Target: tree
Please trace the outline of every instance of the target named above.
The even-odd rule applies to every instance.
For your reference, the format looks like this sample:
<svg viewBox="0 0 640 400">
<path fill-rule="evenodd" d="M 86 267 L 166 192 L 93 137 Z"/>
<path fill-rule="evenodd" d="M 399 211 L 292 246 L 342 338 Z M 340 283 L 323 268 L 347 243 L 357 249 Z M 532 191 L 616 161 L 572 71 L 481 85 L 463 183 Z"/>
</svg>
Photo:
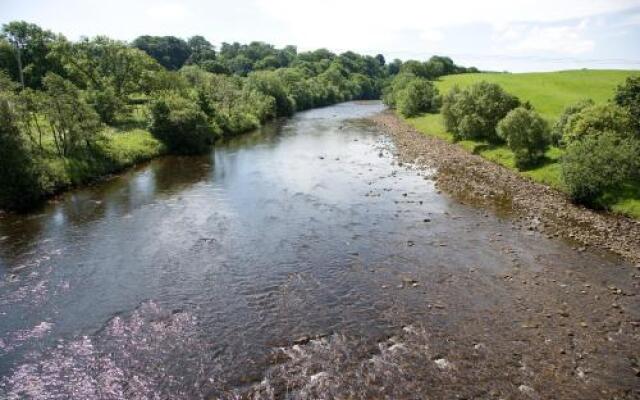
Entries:
<svg viewBox="0 0 640 400">
<path fill-rule="evenodd" d="M 436 112 L 440 103 L 440 98 L 437 88 L 429 81 L 425 79 L 417 78 L 410 81 L 397 95 L 398 99 L 397 101 L 398 109 L 404 116 L 409 117 L 428 112 Z"/>
<path fill-rule="evenodd" d="M 213 45 L 202 36 L 197 35 L 188 39 L 187 44 L 190 50 L 190 55 L 187 61 L 188 64 L 196 64 L 201 65 L 203 62 L 215 60 L 216 56 L 215 49 Z"/>
<path fill-rule="evenodd" d="M 633 124 L 640 138 L 640 76 L 635 76 L 631 77 L 628 77 L 623 85 L 618 86 L 614 99 L 614 100 L 618 105 L 627 109 L 632 119 Z"/>
<path fill-rule="evenodd" d="M 166 68 L 172 70 L 176 70 L 182 67 L 192 54 L 192 49 L 188 43 L 181 39 L 173 36 L 152 36 L 147 35 L 136 38 L 132 43 L 133 46 L 143 51 L 156 60 L 160 64 Z M 199 46 L 206 46 L 203 41 L 199 39 L 203 37 L 196 37 L 195 45 Z"/>
<path fill-rule="evenodd" d="M 150 129 L 153 135 L 163 142 L 171 152 L 183 154 L 189 154 L 200 153 L 207 150 L 214 141 L 218 132 L 216 127 L 193 99 L 186 98 L 174 93 L 166 93 L 154 99 L 150 108 Z"/>
<path fill-rule="evenodd" d="M 62 68 L 56 62 L 56 60 L 48 57 L 50 46 L 57 38 L 51 31 L 45 30 L 36 25 L 22 21 L 14 21 L 3 25 L 2 30 L 2 36 L 12 46 L 17 67 L 10 69 L 17 72 L 18 76 L 16 77 L 23 87 L 39 88 L 42 83 L 42 79 L 47 71 L 60 72 Z"/>
<path fill-rule="evenodd" d="M 594 105 L 595 103 L 590 99 L 586 99 L 570 105 L 566 107 L 561 115 L 554 125 L 551 132 L 551 140 L 553 144 L 557 146 L 561 144 L 564 133 L 571 118 L 586 108 Z"/>
<path fill-rule="evenodd" d="M 275 99 L 277 116 L 291 116 L 295 111 L 295 102 L 292 97 L 288 94 L 285 86 L 277 73 L 268 71 L 261 71 L 259 72 L 254 72 L 249 75 L 247 82 L 247 89 L 251 90 L 255 90 L 266 95 L 271 96 Z"/>
<path fill-rule="evenodd" d="M 0 90 L 0 172 L 0 207 L 4 208 L 23 209 L 30 206 L 42 196 L 42 190 L 40 165 L 38 156 L 32 152 L 32 147 L 20 130 L 18 117 L 14 111 L 16 99 L 14 94 L 6 90 Z M 4 80 L 4 76 L 0 76 L 0 80 Z"/>
<path fill-rule="evenodd" d="M 629 113 L 626 109 L 614 104 L 610 103 L 590 106 L 583 109 L 569 118 L 564 130 L 563 139 L 565 143 L 569 143 L 591 135 L 597 135 L 606 131 L 613 132 L 623 137 L 629 137 L 636 136 L 635 134 L 633 122 Z"/>
<path fill-rule="evenodd" d="M 46 91 L 43 102 L 43 111 L 53 135 L 55 146 L 59 157 L 66 157 L 78 151 L 83 144 L 89 151 L 101 128 L 99 117 L 93 108 L 85 102 L 78 88 L 69 81 L 53 73 L 48 73 L 43 80 Z"/>
<path fill-rule="evenodd" d="M 618 191 L 624 183 L 630 179 L 639 166 L 640 146 L 637 140 L 630 138 L 621 138 L 617 132 L 606 131 L 596 135 L 587 135 L 578 140 L 569 142 L 561 163 L 563 180 L 573 200 L 590 205 L 600 205 L 604 194 Z"/>
<path fill-rule="evenodd" d="M 387 70 L 388 74 L 392 76 L 397 75 L 400 71 L 402 67 L 402 61 L 399 59 L 394 59 L 391 63 L 387 64 Z"/>
<path fill-rule="evenodd" d="M 497 125 L 497 134 L 506 141 L 508 146 L 514 153 L 516 164 L 521 169 L 532 165 L 541 160 L 549 145 L 549 131 L 547 122 L 536 112 L 523 107 L 519 107 L 510 111 Z"/>
<path fill-rule="evenodd" d="M 521 105 L 518 98 L 505 92 L 499 85 L 482 81 L 462 90 L 455 86 L 443 99 L 442 112 L 446 129 L 452 133 L 455 140 L 474 139 L 483 139 L 493 142 L 499 142 L 501 138 L 496 134 L 497 123 L 512 110 Z"/>
</svg>

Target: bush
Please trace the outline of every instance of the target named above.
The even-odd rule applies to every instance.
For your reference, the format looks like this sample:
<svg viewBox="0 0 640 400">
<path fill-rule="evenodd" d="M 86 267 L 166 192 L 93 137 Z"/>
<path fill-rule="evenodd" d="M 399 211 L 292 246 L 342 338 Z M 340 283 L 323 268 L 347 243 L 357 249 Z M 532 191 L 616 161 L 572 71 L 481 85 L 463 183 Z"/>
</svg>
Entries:
<svg viewBox="0 0 640 400">
<path fill-rule="evenodd" d="M 92 106 L 99 116 L 101 121 L 106 124 L 110 124 L 114 123 L 119 113 L 123 111 L 124 107 L 124 103 L 116 94 L 112 87 L 107 87 L 102 90 L 89 90 L 85 92 L 85 96 L 88 103 Z"/>
<path fill-rule="evenodd" d="M 569 118 L 563 134 L 563 141 L 567 144 L 590 135 L 597 135 L 603 132 L 608 131 L 616 133 L 621 136 L 628 137 L 634 136 L 633 124 L 630 115 L 627 110 L 614 104 L 601 104 L 585 108 Z"/>
<path fill-rule="evenodd" d="M 275 72 L 269 71 L 262 71 L 258 72 L 250 73 L 245 87 L 249 90 L 253 90 L 268 96 L 272 96 L 275 100 L 277 116 L 291 116 L 295 111 L 295 100 L 289 95 L 283 82 Z"/>
<path fill-rule="evenodd" d="M 383 102 L 391 108 L 397 108 L 398 101 L 398 97 L 399 93 L 403 91 L 411 82 L 417 79 L 417 76 L 412 73 L 403 72 L 395 76 L 388 85 L 384 88 L 383 93 Z"/>
<path fill-rule="evenodd" d="M 640 76 L 636 76 L 632 77 L 628 77 L 623 85 L 618 86 L 613 100 L 620 106 L 626 108 L 631 116 L 636 132 L 640 136 Z"/>
<path fill-rule="evenodd" d="M 551 140 L 552 144 L 558 146 L 562 144 L 562 139 L 567 126 L 571 117 L 585 109 L 594 105 L 594 101 L 590 99 L 586 99 L 570 105 L 565 108 L 562 114 L 556 122 L 553 127 L 551 131 Z"/>
<path fill-rule="evenodd" d="M 532 110 L 529 110 L 523 107 L 519 107 L 509 112 L 505 118 L 498 123 L 497 130 L 499 136 L 505 140 L 515 156 L 516 165 L 520 168 L 530 166 L 541 160 L 545 152 L 549 145 L 549 131 L 547 123 L 539 114 Z"/>
<path fill-rule="evenodd" d="M 619 190 L 624 183 L 632 177 L 639 165 L 638 158 L 640 154 L 640 146 L 637 140 L 626 138 L 621 138 L 619 133 L 608 131 L 595 135 L 589 135 L 568 144 L 561 163 L 562 178 L 572 198 L 579 202 L 590 205 L 600 205 L 602 195 L 608 192 Z"/>
<path fill-rule="evenodd" d="M 160 96 L 153 101 L 150 108 L 150 129 L 153 135 L 163 142 L 171 152 L 183 154 L 200 153 L 206 151 L 216 138 L 219 129 L 215 125 L 200 108 L 196 101 L 182 97 L 174 93 L 168 93 Z"/>
<path fill-rule="evenodd" d="M 407 117 L 409 117 L 428 112 L 435 112 L 439 109 L 440 98 L 437 88 L 429 81 L 425 79 L 414 79 L 403 89 L 397 95 L 397 106 L 400 113 Z"/>
<path fill-rule="evenodd" d="M 443 98 L 442 113 L 447 130 L 452 133 L 455 140 L 474 139 L 484 139 L 490 142 L 499 142 L 500 139 L 496 132 L 497 123 L 506 116 L 508 112 L 521 105 L 518 98 L 505 92 L 499 85 L 483 81 L 475 84 L 463 90 L 455 87 Z"/>
</svg>

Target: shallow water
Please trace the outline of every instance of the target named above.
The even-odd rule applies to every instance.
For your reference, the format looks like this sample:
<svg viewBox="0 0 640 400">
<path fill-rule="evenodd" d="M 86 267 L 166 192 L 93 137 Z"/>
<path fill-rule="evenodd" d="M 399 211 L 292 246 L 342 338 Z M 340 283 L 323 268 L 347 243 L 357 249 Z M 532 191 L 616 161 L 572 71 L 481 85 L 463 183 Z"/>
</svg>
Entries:
<svg viewBox="0 0 640 400">
<path fill-rule="evenodd" d="M 372 342 L 384 340 L 407 324 L 427 322 L 434 331 L 460 330 L 470 317 L 489 309 L 507 310 L 513 295 L 500 286 L 500 277 L 516 264 L 534 273 L 547 268 L 563 268 L 602 282 L 624 285 L 629 276 L 616 259 L 590 252 L 576 252 L 570 243 L 545 238 L 537 233 L 515 230 L 512 222 L 438 194 L 429 172 L 396 163 L 388 137 L 362 118 L 383 110 L 380 102 L 353 103 L 304 112 L 217 147 L 206 157 L 165 157 L 94 187 L 73 191 L 36 213 L 19 216 L 6 215 L 0 221 L 0 386 L 10 398 L 89 398 L 200 397 L 238 391 L 260 382 L 273 365 L 273 350 L 303 338 L 337 334 Z M 444 303 L 451 312 L 433 314 Z"/>
</svg>

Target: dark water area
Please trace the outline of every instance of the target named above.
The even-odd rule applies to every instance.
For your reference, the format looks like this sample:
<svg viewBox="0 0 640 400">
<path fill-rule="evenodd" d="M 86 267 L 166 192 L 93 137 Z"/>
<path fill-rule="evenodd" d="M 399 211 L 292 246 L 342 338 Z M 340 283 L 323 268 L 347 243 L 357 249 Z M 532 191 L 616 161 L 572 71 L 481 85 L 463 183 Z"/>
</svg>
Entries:
<svg viewBox="0 0 640 400">
<path fill-rule="evenodd" d="M 627 266 L 606 255 L 574 251 L 572 244 L 515 229 L 507 216 L 499 217 L 472 206 L 460 204 L 435 190 L 431 172 L 396 163 L 390 139 L 363 118 L 383 110 L 382 104 L 353 102 L 305 112 L 219 146 L 202 157 L 164 157 L 96 186 L 70 192 L 34 215 L 4 215 L 0 220 L 0 392 L 11 398 L 206 398 L 240 391 L 262 381 L 273 364 L 273 350 L 312 338 L 336 334 L 374 343 L 389 337 L 408 324 L 425 322 L 439 331 L 458 330 L 476 314 L 492 309 L 517 314 L 511 307 L 514 295 L 501 286 L 501 278 L 516 263 L 533 274 L 555 266 L 606 284 L 624 285 L 628 281 Z M 443 302 L 450 312 L 433 315 Z"/>
</svg>

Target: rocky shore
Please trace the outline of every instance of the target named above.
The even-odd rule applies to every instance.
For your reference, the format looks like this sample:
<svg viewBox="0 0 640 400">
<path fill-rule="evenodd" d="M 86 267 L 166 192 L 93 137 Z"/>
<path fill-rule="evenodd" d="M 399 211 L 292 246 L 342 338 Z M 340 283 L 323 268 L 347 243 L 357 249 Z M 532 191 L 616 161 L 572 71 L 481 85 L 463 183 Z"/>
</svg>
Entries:
<svg viewBox="0 0 640 400">
<path fill-rule="evenodd" d="M 419 133 L 391 111 L 387 110 L 373 117 L 373 121 L 393 138 L 398 153 L 397 157 L 403 162 L 413 162 L 422 166 L 434 168 L 438 171 L 436 177 L 437 187 L 462 202 L 478 204 L 512 213 L 523 229 L 540 231 L 549 236 L 559 236 L 575 241 L 579 250 L 589 246 L 611 251 L 632 263 L 640 263 L 640 221 L 606 212 L 599 212 L 571 203 L 566 195 L 529 179 L 515 172 L 470 153 L 460 147 L 437 138 Z"/>
</svg>

